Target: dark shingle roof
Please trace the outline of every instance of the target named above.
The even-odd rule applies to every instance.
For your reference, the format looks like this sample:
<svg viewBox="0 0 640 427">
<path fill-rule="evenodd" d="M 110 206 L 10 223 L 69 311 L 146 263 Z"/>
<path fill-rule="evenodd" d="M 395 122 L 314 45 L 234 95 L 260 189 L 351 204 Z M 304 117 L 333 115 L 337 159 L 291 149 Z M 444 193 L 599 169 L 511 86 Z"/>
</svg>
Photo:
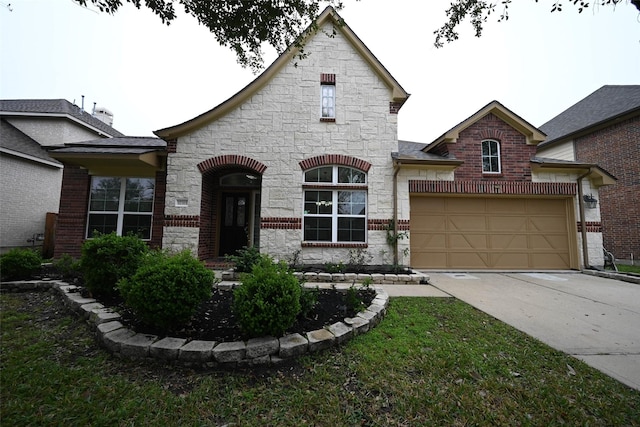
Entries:
<svg viewBox="0 0 640 427">
<path fill-rule="evenodd" d="M 62 146 L 49 148 L 52 153 L 76 153 L 99 154 L 141 154 L 146 152 L 166 150 L 167 144 L 164 140 L 154 137 L 116 137 L 112 138 L 103 138 L 89 141 L 74 143 L 69 143 Z"/>
<path fill-rule="evenodd" d="M 0 119 L 0 147 L 4 149 L 19 153 L 30 157 L 56 164 L 62 164 L 49 156 L 46 150 L 41 147 L 37 142 L 4 120 Z"/>
<path fill-rule="evenodd" d="M 22 99 L 20 100 L 0 100 L 0 113 L 25 113 L 25 115 L 34 114 L 44 114 L 66 116 L 72 117 L 110 136 L 123 136 L 125 135 L 88 113 L 77 106 L 64 99 Z"/>
<path fill-rule="evenodd" d="M 542 146 L 603 123 L 636 110 L 640 111 L 640 85 L 607 85 L 602 87 L 543 125 L 539 128 L 547 134 L 547 140 L 540 145 Z"/>
</svg>

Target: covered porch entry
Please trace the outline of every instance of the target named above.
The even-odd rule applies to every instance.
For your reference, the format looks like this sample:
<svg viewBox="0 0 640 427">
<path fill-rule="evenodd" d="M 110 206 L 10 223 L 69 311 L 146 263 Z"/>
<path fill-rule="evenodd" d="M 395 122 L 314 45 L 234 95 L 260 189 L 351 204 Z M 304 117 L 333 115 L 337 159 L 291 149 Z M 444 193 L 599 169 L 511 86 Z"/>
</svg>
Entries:
<svg viewBox="0 0 640 427">
<path fill-rule="evenodd" d="M 240 249 L 244 247 L 260 247 L 260 220 L 262 173 L 266 167 L 257 161 L 241 156 L 223 156 L 204 162 L 211 165 L 203 171 L 201 167 L 202 175 L 201 217 L 198 254 L 200 259 L 210 261 L 223 261 L 227 255 L 233 255 Z"/>
</svg>

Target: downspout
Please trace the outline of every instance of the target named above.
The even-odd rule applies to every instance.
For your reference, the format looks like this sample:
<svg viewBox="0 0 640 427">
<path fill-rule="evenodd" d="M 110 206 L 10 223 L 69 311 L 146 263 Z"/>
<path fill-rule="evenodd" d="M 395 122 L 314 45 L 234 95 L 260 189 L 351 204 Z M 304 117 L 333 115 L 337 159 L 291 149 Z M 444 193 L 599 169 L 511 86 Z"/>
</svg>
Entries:
<svg viewBox="0 0 640 427">
<path fill-rule="evenodd" d="M 393 187 L 393 229 L 394 237 L 398 236 L 398 185 L 397 178 L 400 168 L 400 162 L 394 162 Z M 394 264 L 396 267 L 399 263 L 398 252 L 398 240 L 396 239 L 394 240 L 393 249 L 394 253 L 393 256 Z"/>
<path fill-rule="evenodd" d="M 585 213 L 582 183 L 582 179 L 591 174 L 592 169 L 590 167 L 588 171 L 582 175 L 577 178 L 578 196 L 580 216 L 581 229 L 582 245 L 583 258 L 584 268 L 586 269 L 590 268 L 588 253 L 587 234 L 586 228 Z"/>
</svg>

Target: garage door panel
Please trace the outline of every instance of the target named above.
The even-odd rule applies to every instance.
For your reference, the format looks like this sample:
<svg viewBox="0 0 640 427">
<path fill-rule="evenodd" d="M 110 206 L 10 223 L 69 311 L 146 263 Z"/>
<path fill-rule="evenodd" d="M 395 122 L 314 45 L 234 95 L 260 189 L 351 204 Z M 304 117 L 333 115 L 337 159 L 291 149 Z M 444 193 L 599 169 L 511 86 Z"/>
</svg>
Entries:
<svg viewBox="0 0 640 427">
<path fill-rule="evenodd" d="M 516 250 L 520 249 L 527 250 L 529 247 L 529 239 L 527 235 L 520 234 L 520 235 L 497 234 L 493 234 L 489 236 L 489 247 L 495 249 L 501 249 Z"/>
<path fill-rule="evenodd" d="M 539 250 L 544 249 L 549 249 L 564 252 L 568 252 L 568 243 L 565 235 L 552 235 L 548 234 L 546 235 L 534 235 L 530 236 L 531 247 L 535 248 Z"/>
<path fill-rule="evenodd" d="M 564 269 L 571 268 L 572 253 L 568 217 L 572 205 L 563 199 L 490 198 L 480 197 L 412 196 L 410 225 L 411 233 L 411 265 L 420 268 L 532 269 Z"/>
<path fill-rule="evenodd" d="M 486 230 L 492 232 L 490 231 L 504 232 L 506 231 L 511 232 L 524 231 L 528 228 L 528 223 L 527 219 L 523 217 L 509 216 L 498 215 L 494 216 L 487 217 L 486 222 L 487 223 Z"/>
<path fill-rule="evenodd" d="M 458 268 L 480 269 L 484 269 L 489 268 L 490 263 L 489 254 L 480 252 L 464 252 L 450 251 L 447 256 L 447 260 L 449 264 L 457 265 L 461 266 Z"/>
<path fill-rule="evenodd" d="M 526 200 L 522 199 L 486 199 L 487 209 L 488 212 L 497 213 L 507 213 L 516 214 L 514 213 L 524 214 L 527 208 L 526 204 Z"/>
<path fill-rule="evenodd" d="M 471 250 L 484 249 L 488 248 L 487 241 L 487 236 L 483 234 L 482 235 L 464 234 L 448 234 L 447 247 L 453 251 L 460 249 Z"/>
<path fill-rule="evenodd" d="M 447 230 L 454 232 L 462 232 L 467 231 L 471 232 L 476 231 L 484 231 L 486 228 L 485 217 L 476 215 L 472 216 L 468 215 L 463 216 L 457 215 L 452 215 L 447 218 Z"/>
</svg>

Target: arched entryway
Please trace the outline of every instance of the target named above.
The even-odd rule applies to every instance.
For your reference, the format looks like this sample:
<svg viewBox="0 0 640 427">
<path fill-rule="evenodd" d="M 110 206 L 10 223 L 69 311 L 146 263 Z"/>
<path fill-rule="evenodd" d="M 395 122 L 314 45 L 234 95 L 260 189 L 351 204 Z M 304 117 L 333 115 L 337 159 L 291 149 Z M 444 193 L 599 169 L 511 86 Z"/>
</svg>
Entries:
<svg viewBox="0 0 640 427">
<path fill-rule="evenodd" d="M 200 259 L 211 260 L 222 260 L 225 256 L 234 254 L 243 247 L 260 246 L 260 215 L 262 174 L 266 168 L 263 164 L 243 156 L 221 156 L 204 162 L 198 165 L 202 173 L 201 225 L 198 251 Z"/>
</svg>

